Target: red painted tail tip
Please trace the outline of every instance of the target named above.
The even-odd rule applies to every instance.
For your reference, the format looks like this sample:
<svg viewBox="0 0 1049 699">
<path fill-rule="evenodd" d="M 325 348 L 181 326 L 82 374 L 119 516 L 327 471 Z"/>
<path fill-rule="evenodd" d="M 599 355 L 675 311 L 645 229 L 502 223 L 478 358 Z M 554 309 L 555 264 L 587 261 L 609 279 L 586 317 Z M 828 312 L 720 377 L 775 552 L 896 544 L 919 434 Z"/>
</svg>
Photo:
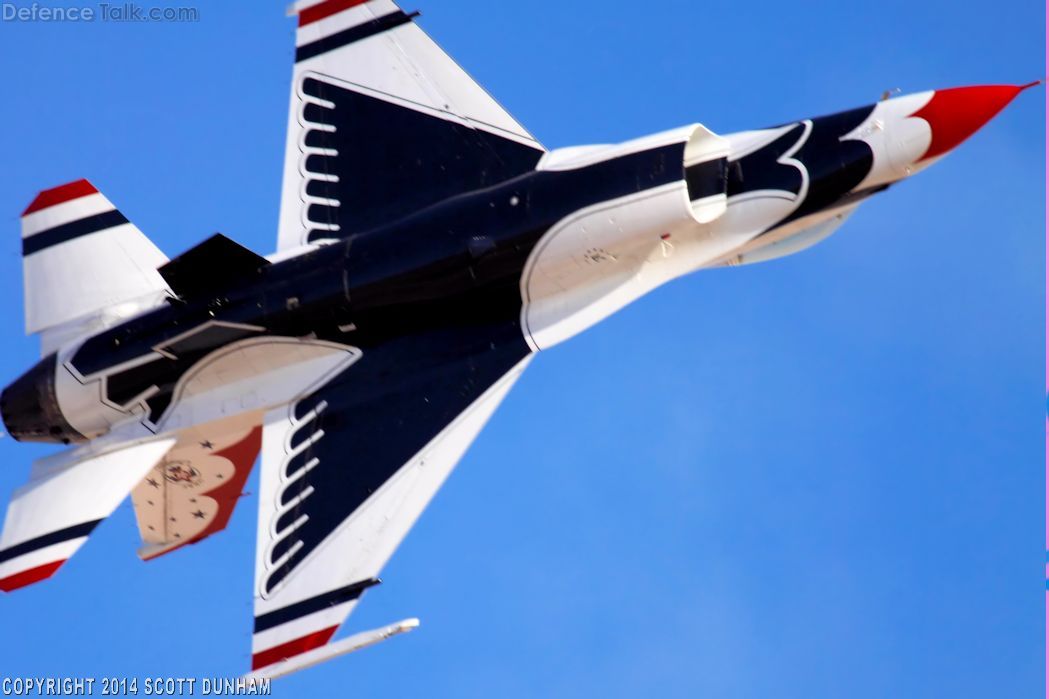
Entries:
<svg viewBox="0 0 1049 699">
<path fill-rule="evenodd" d="M 51 577 L 66 560 L 63 559 L 23 571 L 14 575 L 0 579 L 0 590 L 6 592 L 10 592 Z"/>
<path fill-rule="evenodd" d="M 1021 91 L 1042 83 L 1037 81 L 1024 85 L 993 85 L 953 88 L 935 91 L 929 102 L 911 116 L 924 119 L 931 126 L 932 138 L 928 149 L 918 162 L 938 156 L 953 149 L 969 137 L 1006 107 Z"/>
<path fill-rule="evenodd" d="M 82 179 L 62 185 L 47 190 L 41 191 L 21 215 L 24 216 L 43 209 L 91 194 L 97 193 L 97 189 L 86 179 Z"/>
</svg>

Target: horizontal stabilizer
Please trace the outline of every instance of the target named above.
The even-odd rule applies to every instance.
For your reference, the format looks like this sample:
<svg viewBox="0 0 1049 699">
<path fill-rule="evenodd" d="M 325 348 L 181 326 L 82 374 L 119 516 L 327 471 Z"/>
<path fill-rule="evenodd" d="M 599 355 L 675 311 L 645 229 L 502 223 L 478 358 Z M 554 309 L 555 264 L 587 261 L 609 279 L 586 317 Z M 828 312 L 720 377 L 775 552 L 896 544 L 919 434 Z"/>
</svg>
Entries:
<svg viewBox="0 0 1049 699">
<path fill-rule="evenodd" d="M 25 303 L 25 325 L 27 334 L 44 333 L 44 354 L 61 342 L 93 330 L 97 330 L 154 304 L 167 293 L 167 287 L 156 268 L 168 260 L 161 251 L 102 194 L 88 180 L 79 180 L 39 193 L 22 214 L 22 245 Z"/>
<path fill-rule="evenodd" d="M 48 578 L 84 543 L 97 524 L 110 515 L 131 489 L 164 455 L 175 444 L 175 439 L 166 439 L 132 446 L 98 456 L 77 459 L 80 449 L 36 462 L 29 482 L 16 491 L 8 507 L 0 540 L 0 590 L 8 592 Z M 62 463 L 67 454 L 70 462 Z"/>
<path fill-rule="evenodd" d="M 160 274 L 175 293 L 183 299 L 199 297 L 207 293 L 227 288 L 233 284 L 247 280 L 258 274 L 261 269 L 270 264 L 266 259 L 221 234 L 216 234 L 159 268 Z"/>
</svg>

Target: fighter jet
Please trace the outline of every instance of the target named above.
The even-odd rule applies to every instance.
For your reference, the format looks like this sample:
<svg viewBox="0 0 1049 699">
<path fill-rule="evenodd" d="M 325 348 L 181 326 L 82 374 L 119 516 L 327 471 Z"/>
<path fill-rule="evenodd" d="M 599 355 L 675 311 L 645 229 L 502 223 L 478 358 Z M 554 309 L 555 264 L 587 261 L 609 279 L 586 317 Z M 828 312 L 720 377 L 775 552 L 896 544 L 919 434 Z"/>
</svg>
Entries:
<svg viewBox="0 0 1049 699">
<path fill-rule="evenodd" d="M 588 145 L 548 151 L 450 58 L 391 0 L 301 0 L 290 9 L 298 19 L 276 252 L 264 257 L 218 234 L 170 260 L 89 181 L 79 180 L 41 192 L 21 214 L 26 333 L 39 335 L 42 359 L 3 391 L 0 406 L 6 431 L 18 440 L 69 445 L 33 464 L 28 482 L 11 498 L 0 540 L 0 589 L 10 591 L 51 577 L 130 492 L 142 541 L 139 556 L 147 561 L 201 541 L 225 527 L 260 453 L 252 670 L 258 677 L 285 674 L 412 628 L 416 619 L 330 642 L 428 503 L 536 353 L 564 342 L 668 281 L 699 270 L 766 261 L 803 250 L 830 236 L 864 201 L 939 161 L 1029 86 L 995 85 L 928 91 L 768 128 L 720 135 L 697 123 L 613 145 Z"/>
</svg>

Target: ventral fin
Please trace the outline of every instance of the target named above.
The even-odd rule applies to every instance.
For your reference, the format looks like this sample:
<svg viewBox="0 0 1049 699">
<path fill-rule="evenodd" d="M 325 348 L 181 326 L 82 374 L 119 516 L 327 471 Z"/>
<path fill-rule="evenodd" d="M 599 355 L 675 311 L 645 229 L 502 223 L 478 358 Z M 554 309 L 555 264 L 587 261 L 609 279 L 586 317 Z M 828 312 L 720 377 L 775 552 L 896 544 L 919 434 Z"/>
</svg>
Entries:
<svg viewBox="0 0 1049 699">
<path fill-rule="evenodd" d="M 265 267 L 270 264 L 268 260 L 220 233 L 216 233 L 201 243 L 173 259 L 158 270 L 173 292 L 183 299 L 197 298 L 238 283 L 242 283 L 257 275 Z"/>
</svg>

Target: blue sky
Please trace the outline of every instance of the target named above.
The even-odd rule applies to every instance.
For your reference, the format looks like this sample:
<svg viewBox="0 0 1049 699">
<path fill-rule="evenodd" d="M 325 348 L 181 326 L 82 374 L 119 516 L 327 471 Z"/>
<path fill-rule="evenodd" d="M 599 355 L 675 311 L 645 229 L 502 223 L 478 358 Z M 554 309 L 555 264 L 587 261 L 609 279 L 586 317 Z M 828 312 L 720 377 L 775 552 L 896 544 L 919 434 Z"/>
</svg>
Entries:
<svg viewBox="0 0 1049 699">
<path fill-rule="evenodd" d="M 945 697 L 1037 695 L 1043 682 L 1044 88 L 1025 93 L 991 125 L 936 167 L 868 203 L 826 244 L 771 264 L 698 274 L 660 289 L 594 329 L 537 358 L 348 623 L 352 632 L 417 614 L 423 623 L 417 632 L 274 684 L 278 697 L 349 691 L 361 696 Z M 1032 80 L 1044 75 L 1044 2 L 968 2 L 663 2 L 641 6 L 592 1 L 511 3 L 416 0 L 423 26 L 549 147 L 622 140 L 699 120 L 719 133 L 764 126 L 870 103 L 884 91 Z M 5 95 L 0 142 L 0 306 L 7 338 L 0 348 L 0 379 L 8 382 L 36 360 L 37 342 L 23 338 L 18 214 L 39 189 L 86 175 L 171 256 L 218 230 L 265 254 L 274 244 L 294 28 L 280 3 L 201 2 L 201 21 L 191 25 L 0 24 L 0 94 Z M 134 515 L 125 503 L 54 580 L 0 599 L 0 674 L 215 676 L 240 674 L 249 662 L 255 500 L 246 498 L 224 535 L 146 565 L 137 560 Z M 49 449 L 0 439 L 0 501 L 26 478 L 30 461 Z"/>
</svg>

